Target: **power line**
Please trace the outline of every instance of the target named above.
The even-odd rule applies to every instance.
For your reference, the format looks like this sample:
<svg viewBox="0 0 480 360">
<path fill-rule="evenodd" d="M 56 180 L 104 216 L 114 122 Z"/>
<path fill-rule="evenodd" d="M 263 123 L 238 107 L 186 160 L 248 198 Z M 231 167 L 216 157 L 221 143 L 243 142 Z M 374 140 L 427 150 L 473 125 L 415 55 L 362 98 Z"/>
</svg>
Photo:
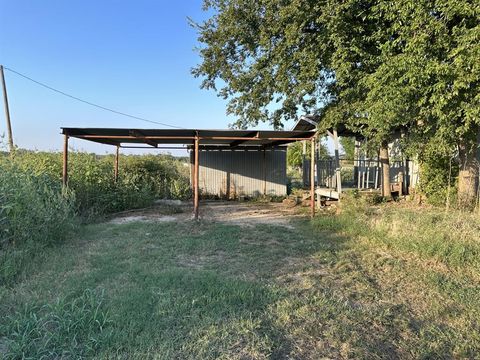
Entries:
<svg viewBox="0 0 480 360">
<path fill-rule="evenodd" d="M 60 94 L 91 106 L 99 108 L 103 110 L 127 117 L 143 121 L 173 128 L 184 129 L 181 127 L 148 119 L 136 116 L 126 113 L 109 108 L 99 105 L 77 97 L 69 94 L 65 92 L 54 88 L 50 86 L 38 81 L 31 78 L 19 72 L 5 66 L 4 65 L 4 69 L 5 69 L 22 77 L 43 87 Z"/>
</svg>

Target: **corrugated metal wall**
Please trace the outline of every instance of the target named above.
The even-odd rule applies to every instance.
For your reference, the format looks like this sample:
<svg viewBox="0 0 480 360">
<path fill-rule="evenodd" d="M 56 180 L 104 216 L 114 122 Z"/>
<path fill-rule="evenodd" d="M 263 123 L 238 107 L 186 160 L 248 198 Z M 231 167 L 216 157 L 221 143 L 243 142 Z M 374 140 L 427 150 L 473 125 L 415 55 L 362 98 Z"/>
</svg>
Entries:
<svg viewBox="0 0 480 360">
<path fill-rule="evenodd" d="M 286 149 L 280 149 L 266 149 L 265 151 L 247 150 L 201 150 L 199 154 L 199 183 L 200 193 L 204 195 L 217 196 L 221 198 L 234 199 L 240 196 L 255 197 L 261 196 L 265 194 L 271 196 L 285 196 L 287 191 L 286 186 L 287 182 L 286 167 Z M 193 152 L 191 152 L 190 159 L 193 166 Z"/>
</svg>

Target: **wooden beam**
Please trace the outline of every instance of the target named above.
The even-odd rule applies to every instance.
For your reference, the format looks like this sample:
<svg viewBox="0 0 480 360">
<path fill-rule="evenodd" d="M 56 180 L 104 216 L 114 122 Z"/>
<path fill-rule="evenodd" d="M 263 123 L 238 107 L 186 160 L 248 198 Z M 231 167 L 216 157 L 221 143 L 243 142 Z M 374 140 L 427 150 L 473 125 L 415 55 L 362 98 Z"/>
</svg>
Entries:
<svg viewBox="0 0 480 360">
<path fill-rule="evenodd" d="M 361 144 L 360 141 L 356 138 L 355 137 L 354 148 L 354 183 L 358 183 L 358 186 L 356 187 L 360 188 L 359 183 L 359 168 L 360 148 Z"/>
<path fill-rule="evenodd" d="M 128 135 L 118 135 L 120 136 L 112 135 L 70 135 L 73 137 L 84 139 L 105 139 L 124 140 L 139 139 L 143 140 L 147 139 L 156 140 L 195 140 L 195 137 L 189 136 L 149 136 L 139 137 Z M 215 136 L 203 137 L 202 135 L 202 139 L 207 140 L 235 140 L 258 141 L 266 140 L 269 141 L 286 141 L 293 142 L 291 141 L 311 140 L 312 136 L 304 137 L 269 137 L 265 138 L 249 137 L 249 138 L 234 136 Z"/>
<path fill-rule="evenodd" d="M 311 217 L 313 218 L 315 215 L 315 137 L 311 137 L 311 149 L 310 170 L 310 197 Z"/>
<path fill-rule="evenodd" d="M 389 155 L 388 142 L 383 142 L 380 148 L 379 155 L 381 167 L 382 179 L 382 196 L 391 199 L 390 174 L 390 168 Z"/>
<path fill-rule="evenodd" d="M 64 135 L 64 139 L 63 156 L 63 160 L 62 179 L 63 186 L 65 189 L 68 185 L 68 142 L 69 138 L 68 135 Z"/>
<path fill-rule="evenodd" d="M 296 138 L 297 137 L 293 138 L 276 139 L 272 139 L 271 140 L 275 140 L 270 144 L 268 144 L 264 146 L 273 147 L 291 143 L 293 141 L 302 141 L 309 140 L 313 137 L 307 138 L 303 138 L 305 137 Z M 264 139 L 266 140 L 270 140 L 270 139 Z"/>
<path fill-rule="evenodd" d="M 224 150 L 231 151 L 263 151 L 264 149 L 268 150 L 271 148 L 263 146 L 259 145 L 246 145 L 238 146 L 234 148 L 232 148 L 228 145 L 229 146 L 221 145 L 199 145 L 199 149 L 201 150 L 212 151 L 220 151 Z M 195 145 L 188 145 L 187 149 L 193 149 Z M 278 148 L 275 150 L 286 150 L 286 146 L 282 148 Z"/>
<path fill-rule="evenodd" d="M 158 146 L 154 148 L 159 150 L 164 149 L 170 149 L 168 150 L 176 149 L 187 150 L 187 148 L 183 146 Z M 152 147 L 148 146 L 135 146 L 123 145 L 118 147 L 123 148 L 142 149 L 152 150 Z"/>
<path fill-rule="evenodd" d="M 95 139 L 89 139 L 89 141 L 95 142 L 101 144 L 107 145 L 118 146 L 120 145 L 120 143 L 115 141 L 109 140 L 100 140 L 102 141 Z"/>
<path fill-rule="evenodd" d="M 145 136 L 140 138 L 136 136 L 128 135 L 87 135 L 83 135 L 79 134 L 70 136 L 82 139 L 112 139 L 120 141 L 123 140 L 141 139 L 168 140 L 193 140 L 196 138 L 193 136 Z"/>
<path fill-rule="evenodd" d="M 199 139 L 198 134 L 195 138 L 194 162 L 194 219 L 198 221 L 199 213 Z"/>
</svg>

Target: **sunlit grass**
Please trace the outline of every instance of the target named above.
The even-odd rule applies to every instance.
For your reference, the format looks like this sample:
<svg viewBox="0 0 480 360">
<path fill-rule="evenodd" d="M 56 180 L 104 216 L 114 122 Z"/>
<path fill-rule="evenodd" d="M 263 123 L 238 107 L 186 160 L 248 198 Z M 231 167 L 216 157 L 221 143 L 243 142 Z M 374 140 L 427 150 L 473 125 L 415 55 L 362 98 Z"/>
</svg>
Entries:
<svg viewBox="0 0 480 360">
<path fill-rule="evenodd" d="M 367 211 L 345 210 L 338 216 L 319 217 L 312 223 L 307 220 L 293 222 L 296 229 L 267 225 L 245 227 L 205 222 L 98 224 L 84 227 L 76 238 L 51 251 L 36 263 L 29 277 L 14 287 L 0 289 L 0 351 L 14 359 L 26 354 L 47 354 L 46 358 L 67 357 L 128 358 L 188 359 L 341 358 L 405 358 L 474 357 L 480 348 L 479 310 L 480 302 L 479 274 L 476 261 L 468 252 L 475 251 L 475 224 L 463 225 L 462 235 L 448 252 L 434 244 L 451 231 L 445 223 L 457 223 L 458 217 L 437 218 L 433 212 L 423 216 L 408 209 L 373 208 Z M 394 224 L 403 220 L 413 224 L 405 229 Z M 441 225 L 431 232 L 432 216 Z M 46 325 L 51 318 L 56 319 L 51 328 Z M 463 244 L 468 244 L 463 255 L 459 256 Z M 418 228 L 418 237 L 413 231 L 413 226 Z M 15 328 L 29 330 L 13 332 Z"/>
</svg>

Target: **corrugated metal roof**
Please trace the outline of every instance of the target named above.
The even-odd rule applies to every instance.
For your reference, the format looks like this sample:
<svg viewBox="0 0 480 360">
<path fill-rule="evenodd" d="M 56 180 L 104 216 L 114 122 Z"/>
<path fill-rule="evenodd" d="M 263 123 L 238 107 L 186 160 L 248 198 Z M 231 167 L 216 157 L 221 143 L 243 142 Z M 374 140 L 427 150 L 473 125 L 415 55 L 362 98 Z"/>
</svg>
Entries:
<svg viewBox="0 0 480 360">
<path fill-rule="evenodd" d="M 314 136 L 315 131 L 290 131 L 250 130 L 217 130 L 195 129 L 140 129 L 118 128 L 77 128 L 63 127 L 62 134 L 73 137 L 105 144 L 121 146 L 125 145 L 139 145 L 144 144 L 156 147 L 160 144 L 172 144 L 193 145 L 196 136 L 199 136 L 199 144 L 206 147 L 223 146 L 227 146 L 231 148 L 238 147 L 267 147 L 284 145 L 296 141 L 309 139 Z"/>
</svg>

